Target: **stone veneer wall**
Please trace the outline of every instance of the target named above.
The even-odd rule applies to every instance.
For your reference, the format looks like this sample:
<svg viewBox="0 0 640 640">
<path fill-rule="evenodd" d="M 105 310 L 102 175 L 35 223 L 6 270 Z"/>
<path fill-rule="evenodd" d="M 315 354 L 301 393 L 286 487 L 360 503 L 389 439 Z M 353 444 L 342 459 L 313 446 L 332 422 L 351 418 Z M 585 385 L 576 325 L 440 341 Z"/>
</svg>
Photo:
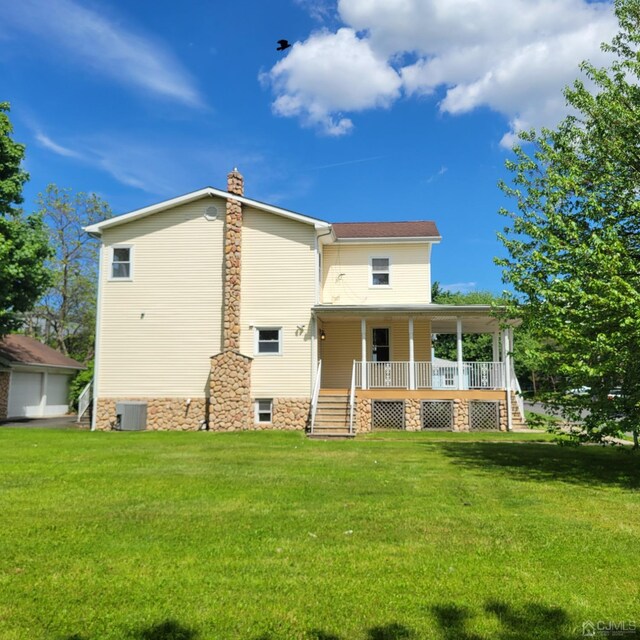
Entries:
<svg viewBox="0 0 640 640">
<path fill-rule="evenodd" d="M 195 431 L 200 429 L 206 416 L 206 398 L 196 398 L 187 406 L 185 398 L 132 398 L 99 399 L 97 405 L 96 430 L 112 430 L 116 422 L 116 403 L 123 401 L 143 401 L 148 403 L 147 412 L 147 430 L 162 431 L 174 430 Z M 273 402 L 273 422 L 268 424 L 255 423 L 253 414 L 245 421 L 226 428 L 223 424 L 212 419 L 211 424 L 211 431 L 244 430 L 264 430 L 271 429 L 304 431 L 308 424 L 310 409 L 310 400 L 302 398 L 275 398 Z M 0 385 L 3 378 L 0 372 Z"/>
<path fill-rule="evenodd" d="M 99 398 L 97 402 L 97 410 L 95 424 L 96 430 L 109 430 L 113 428 L 116 422 L 116 403 L 124 401 L 142 401 L 147 402 L 147 430 L 155 430 L 159 431 L 172 430 L 194 431 L 199 429 L 206 417 L 206 398 L 193 398 L 188 406 L 185 398 L 150 398 L 130 397 L 128 398 Z"/>
<path fill-rule="evenodd" d="M 10 372 L 8 371 L 2 371 L 0 374 L 0 420 L 7 418 L 8 412 L 8 396 L 9 392 Z"/>
<path fill-rule="evenodd" d="M 209 431 L 226 431 L 248 429 L 254 422 L 253 408 L 251 397 L 251 368 L 252 358 L 233 351 L 226 351 L 211 357 Z"/>
<path fill-rule="evenodd" d="M 302 398 L 273 398 L 272 415 L 272 424 L 255 423 L 253 428 L 258 429 L 306 430 L 309 421 L 311 400 Z"/>
<path fill-rule="evenodd" d="M 407 399 L 405 402 L 405 431 L 418 431 L 422 429 L 421 410 L 421 399 Z"/>
<path fill-rule="evenodd" d="M 508 426 L 507 415 L 508 417 L 507 403 L 506 401 L 499 401 L 499 423 L 501 431 L 507 431 Z M 515 424 L 512 426 L 516 426 Z"/>
<path fill-rule="evenodd" d="M 356 398 L 356 404 L 355 408 L 356 414 L 355 419 L 356 429 L 356 433 L 367 433 L 372 431 L 372 400 L 369 398 Z"/>
<path fill-rule="evenodd" d="M 469 422 L 469 402 L 465 399 L 454 399 L 453 431 L 470 431 Z"/>
</svg>

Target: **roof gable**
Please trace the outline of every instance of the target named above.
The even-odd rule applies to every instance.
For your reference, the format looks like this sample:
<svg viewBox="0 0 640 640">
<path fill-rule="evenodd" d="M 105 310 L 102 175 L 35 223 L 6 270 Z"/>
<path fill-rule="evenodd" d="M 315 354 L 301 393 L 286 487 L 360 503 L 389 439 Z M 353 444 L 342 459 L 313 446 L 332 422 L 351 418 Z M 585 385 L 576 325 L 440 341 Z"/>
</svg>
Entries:
<svg viewBox="0 0 640 640">
<path fill-rule="evenodd" d="M 220 197 L 225 199 L 233 199 L 256 209 L 315 226 L 317 228 L 329 228 L 330 224 L 325 221 L 265 203 L 211 187 L 207 187 L 202 189 L 148 206 L 83 228 L 87 233 L 99 236 L 104 229 L 120 225 L 191 202 L 208 197 Z"/>
</svg>

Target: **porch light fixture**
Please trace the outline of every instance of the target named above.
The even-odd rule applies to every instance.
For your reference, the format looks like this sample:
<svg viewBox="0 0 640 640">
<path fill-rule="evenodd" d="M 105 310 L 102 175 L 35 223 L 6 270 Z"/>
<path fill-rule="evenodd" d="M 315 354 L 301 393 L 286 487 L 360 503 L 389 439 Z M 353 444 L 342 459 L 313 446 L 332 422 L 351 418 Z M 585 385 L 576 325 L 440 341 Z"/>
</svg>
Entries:
<svg viewBox="0 0 640 640">
<path fill-rule="evenodd" d="M 323 328 L 322 330 L 321 328 L 320 333 L 320 340 L 324 341 L 325 339 L 326 341 L 326 334 Z"/>
</svg>

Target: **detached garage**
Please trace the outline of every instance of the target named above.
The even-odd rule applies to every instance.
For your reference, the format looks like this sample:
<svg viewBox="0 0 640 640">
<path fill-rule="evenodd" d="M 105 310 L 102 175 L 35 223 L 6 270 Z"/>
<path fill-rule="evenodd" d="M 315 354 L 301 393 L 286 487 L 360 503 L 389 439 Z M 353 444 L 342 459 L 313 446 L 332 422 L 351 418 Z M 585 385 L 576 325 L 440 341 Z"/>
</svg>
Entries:
<svg viewBox="0 0 640 640">
<path fill-rule="evenodd" d="M 64 416 L 68 411 L 68 391 L 70 381 L 78 371 L 84 368 L 81 364 L 32 338 L 20 335 L 9 335 L 0 341 L 0 420 L 8 418 L 32 418 Z"/>
</svg>

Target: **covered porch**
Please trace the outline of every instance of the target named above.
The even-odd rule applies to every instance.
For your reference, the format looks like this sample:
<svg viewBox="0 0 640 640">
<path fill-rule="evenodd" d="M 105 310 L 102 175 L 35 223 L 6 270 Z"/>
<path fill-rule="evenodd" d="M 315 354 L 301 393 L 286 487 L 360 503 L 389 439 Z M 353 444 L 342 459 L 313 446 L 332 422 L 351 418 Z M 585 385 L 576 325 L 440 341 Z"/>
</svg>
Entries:
<svg viewBox="0 0 640 640">
<path fill-rule="evenodd" d="M 420 411 L 416 404 L 430 403 L 428 410 L 434 410 L 434 402 L 442 401 L 463 403 L 487 401 L 505 403 L 503 424 L 508 430 L 512 423 L 512 403 L 521 403 L 512 357 L 513 326 L 502 327 L 488 305 L 427 305 L 383 307 L 342 307 L 321 304 L 314 309 L 316 321 L 318 346 L 312 413 L 317 406 L 319 396 L 348 397 L 350 431 L 364 428 L 367 421 L 356 415 L 361 407 L 372 414 L 376 401 L 381 408 L 384 402 L 404 402 L 403 406 L 414 405 L 412 412 Z M 465 359 L 463 338 L 467 334 L 491 334 L 489 357 L 481 361 Z M 434 356 L 434 345 L 442 335 L 455 335 L 455 358 L 444 359 Z M 461 420 L 455 419 L 454 426 L 465 428 Z M 523 418 L 522 407 L 518 407 Z"/>
</svg>

